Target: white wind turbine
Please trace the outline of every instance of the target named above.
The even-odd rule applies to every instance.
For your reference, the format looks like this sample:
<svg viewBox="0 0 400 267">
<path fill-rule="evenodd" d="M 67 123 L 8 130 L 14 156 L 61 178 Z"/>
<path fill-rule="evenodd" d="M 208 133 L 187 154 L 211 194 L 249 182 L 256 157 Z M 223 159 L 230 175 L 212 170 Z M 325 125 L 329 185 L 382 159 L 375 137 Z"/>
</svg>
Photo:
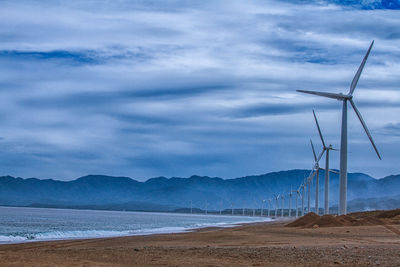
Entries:
<svg viewBox="0 0 400 267">
<path fill-rule="evenodd" d="M 343 102 L 342 111 L 342 120 L 341 137 L 340 160 L 340 177 L 339 184 L 340 182 L 339 199 L 339 215 L 347 214 L 347 153 L 348 140 L 347 127 L 347 102 L 350 102 L 366 133 L 379 159 L 381 159 L 380 155 L 369 131 L 360 113 L 355 105 L 353 101 L 353 94 L 356 87 L 361 74 L 371 50 L 374 43 L 373 40 L 366 54 L 354 77 L 350 86 L 350 89 L 348 94 L 311 91 L 301 90 L 296 90 L 299 92 L 326 97 L 338 100 Z"/>
<path fill-rule="evenodd" d="M 276 204 L 275 211 L 275 217 L 277 217 L 277 211 L 279 207 L 278 208 L 279 203 L 278 205 L 278 200 L 280 196 L 279 194 L 277 195 L 275 195 Z"/>
<path fill-rule="evenodd" d="M 314 118 L 317 126 L 318 131 L 323 147 L 323 152 L 325 152 L 325 157 L 326 155 L 325 162 L 325 175 L 324 194 L 324 215 L 329 214 L 329 172 L 331 171 L 329 168 L 329 154 L 330 150 L 338 150 L 333 148 L 331 144 L 328 146 L 326 146 L 320 127 L 314 110 L 313 111 Z"/>
<path fill-rule="evenodd" d="M 305 184 L 303 181 L 303 185 L 302 183 L 300 187 L 302 189 L 302 193 L 301 202 L 302 200 L 301 207 L 302 207 L 301 212 L 301 216 L 305 215 L 304 214 L 304 198 L 305 188 Z"/>
<path fill-rule="evenodd" d="M 302 186 L 301 184 L 300 187 L 296 190 L 291 190 L 291 194 L 290 194 L 291 196 L 293 192 L 296 193 L 296 201 L 295 199 L 296 206 L 295 204 L 296 208 L 295 216 L 297 219 L 298 215 L 298 198 L 300 193 L 300 189 Z"/>
<path fill-rule="evenodd" d="M 291 217 L 291 209 L 292 195 L 292 187 L 289 193 L 289 206 L 288 217 Z"/>
<path fill-rule="evenodd" d="M 261 217 L 263 217 L 263 214 L 264 204 L 266 200 L 264 199 L 263 198 L 262 202 L 260 214 Z"/>
<path fill-rule="evenodd" d="M 281 211 L 281 217 L 283 217 L 284 205 L 284 194 L 282 194 L 281 197 L 282 202 Z"/>
<path fill-rule="evenodd" d="M 311 181 L 308 177 L 306 182 L 307 192 L 307 213 L 311 212 L 310 211 L 310 207 L 311 195 Z"/>
<path fill-rule="evenodd" d="M 317 158 L 313 145 L 312 141 L 310 140 L 314 158 L 314 164 L 310 173 L 303 183 L 303 186 L 307 187 L 307 212 L 309 213 L 311 210 L 311 204 L 310 206 L 311 198 L 311 192 L 312 180 L 315 175 L 317 175 L 317 185 L 318 185 L 318 176 L 319 170 L 320 168 L 318 163 L 320 158 L 322 157 L 323 152 L 323 150 Z M 318 199 L 318 186 L 317 186 L 316 195 L 316 211 L 318 207 L 317 201 Z M 304 188 L 303 190 L 303 200 L 304 198 Z"/>
<path fill-rule="evenodd" d="M 268 206 L 269 204 L 268 209 L 268 217 L 270 217 L 271 205 L 271 201 L 273 200 L 269 199 L 268 200 Z"/>
<path fill-rule="evenodd" d="M 311 181 L 315 175 L 316 177 L 316 183 L 315 202 L 315 213 L 318 214 L 319 214 L 319 170 L 321 169 L 319 165 L 319 161 L 321 158 L 324 152 L 324 150 L 323 149 L 317 158 L 314 147 L 311 138 L 310 141 L 313 153 L 314 159 L 314 166 L 312 172 L 313 172 L 310 177 Z"/>
</svg>

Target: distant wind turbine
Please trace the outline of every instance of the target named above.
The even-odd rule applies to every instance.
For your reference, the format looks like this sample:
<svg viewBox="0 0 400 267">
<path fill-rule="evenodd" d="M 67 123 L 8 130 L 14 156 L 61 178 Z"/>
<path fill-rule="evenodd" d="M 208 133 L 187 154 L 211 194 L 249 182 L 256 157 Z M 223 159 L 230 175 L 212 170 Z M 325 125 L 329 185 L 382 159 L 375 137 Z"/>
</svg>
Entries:
<svg viewBox="0 0 400 267">
<path fill-rule="evenodd" d="M 316 175 L 316 182 L 315 201 L 315 213 L 318 214 L 319 214 L 319 170 L 321 169 L 319 165 L 319 161 L 322 156 L 324 152 L 324 150 L 323 149 L 317 158 L 314 147 L 311 138 L 310 141 L 313 153 L 314 159 L 314 166 L 312 171 L 316 170 L 315 171 L 311 176 L 311 181 L 314 175 L 315 177 Z"/>
<path fill-rule="evenodd" d="M 308 177 L 307 181 L 308 197 L 307 195 L 308 199 L 307 207 L 308 211 L 306 212 L 310 213 L 310 209 L 311 195 L 311 181 Z"/>
<path fill-rule="evenodd" d="M 279 203 L 278 205 L 278 200 L 280 196 L 279 194 L 277 195 L 275 195 L 276 204 L 275 211 L 275 217 L 277 217 L 277 211 L 279 207 L 278 208 Z"/>
<path fill-rule="evenodd" d="M 339 184 L 340 182 L 339 199 L 339 215 L 347 214 L 347 158 L 348 154 L 347 149 L 348 145 L 347 122 L 347 102 L 350 102 L 366 133 L 379 159 L 382 159 L 369 131 L 360 113 L 355 105 L 353 101 L 353 94 L 356 87 L 361 74 L 371 50 L 374 43 L 374 40 L 372 42 L 351 83 L 349 92 L 348 94 L 311 91 L 301 90 L 296 90 L 299 92 L 326 97 L 338 100 L 343 102 L 342 111 L 342 120 L 341 137 L 340 160 L 340 177 Z"/>
<path fill-rule="evenodd" d="M 264 199 L 263 198 L 261 208 L 260 215 L 262 218 L 263 214 L 264 204 L 266 200 Z"/>
<path fill-rule="evenodd" d="M 323 150 L 325 153 L 326 158 L 325 159 L 325 174 L 324 193 L 324 215 L 329 214 L 329 172 L 331 171 L 329 168 L 329 154 L 330 150 L 337 150 L 333 148 L 331 144 L 328 146 L 326 146 L 320 127 L 314 110 L 313 109 L 313 113 L 316 124 L 321 141 L 323 146 Z"/>
<path fill-rule="evenodd" d="M 271 201 L 273 200 L 269 199 L 268 200 L 268 205 L 269 203 L 268 210 L 268 217 L 270 217 L 271 205 Z"/>
<path fill-rule="evenodd" d="M 291 189 L 289 193 L 289 206 L 288 217 L 291 217 L 291 209 L 292 195 L 292 186 Z"/>
<path fill-rule="evenodd" d="M 300 187 L 296 190 L 291 190 L 291 194 L 290 192 L 291 196 L 293 192 L 296 193 L 295 206 L 296 207 L 295 216 L 297 219 L 298 215 L 298 198 L 300 193 L 300 189 L 302 186 L 301 184 Z"/>
<path fill-rule="evenodd" d="M 281 217 L 283 217 L 284 205 L 284 194 L 282 194 L 281 197 L 282 202 L 281 211 Z"/>
<path fill-rule="evenodd" d="M 304 181 L 301 186 L 302 191 L 302 195 L 301 200 L 302 201 L 301 206 L 302 207 L 301 210 L 301 216 L 305 215 L 304 214 L 304 201 L 305 185 L 305 181 Z"/>
</svg>

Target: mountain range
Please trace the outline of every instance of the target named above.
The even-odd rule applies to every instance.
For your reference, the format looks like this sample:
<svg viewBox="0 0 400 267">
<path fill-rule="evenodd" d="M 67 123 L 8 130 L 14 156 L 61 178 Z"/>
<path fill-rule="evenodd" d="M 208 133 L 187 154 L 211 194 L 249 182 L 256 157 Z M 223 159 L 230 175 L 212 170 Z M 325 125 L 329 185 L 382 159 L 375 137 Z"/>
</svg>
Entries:
<svg viewBox="0 0 400 267">
<path fill-rule="evenodd" d="M 0 205 L 13 206 L 72 208 L 123 210 L 162 211 L 172 211 L 192 206 L 198 210 L 240 209 L 244 207 L 249 208 L 260 208 L 263 199 L 272 199 L 274 194 L 286 194 L 286 207 L 288 203 L 288 195 L 290 190 L 297 190 L 304 178 L 309 174 L 310 170 L 290 170 L 230 179 L 224 179 L 216 177 L 194 176 L 187 178 L 167 178 L 163 177 L 151 178 L 143 183 L 127 177 L 116 177 L 100 175 L 89 175 L 70 181 L 61 181 L 50 179 L 42 180 L 34 178 L 25 179 L 8 176 L 0 177 Z M 349 210 L 381 209 L 400 208 L 400 175 L 393 175 L 378 179 L 362 173 L 348 173 L 348 190 Z M 332 173 L 330 177 L 330 204 L 334 209 L 337 205 L 338 193 L 338 174 Z M 324 183 L 324 173 L 323 169 L 320 173 L 320 207 L 323 207 Z M 312 191 L 312 207 L 314 204 L 315 182 Z M 292 206 L 294 206 L 295 193 L 293 193 Z"/>
</svg>

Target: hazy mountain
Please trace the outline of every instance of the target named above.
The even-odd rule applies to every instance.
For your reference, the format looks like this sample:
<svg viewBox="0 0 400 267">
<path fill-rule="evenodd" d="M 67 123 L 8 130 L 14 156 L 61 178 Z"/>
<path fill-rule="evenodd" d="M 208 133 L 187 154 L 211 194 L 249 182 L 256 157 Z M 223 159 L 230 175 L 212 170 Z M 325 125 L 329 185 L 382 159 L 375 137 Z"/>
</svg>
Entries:
<svg viewBox="0 0 400 267">
<path fill-rule="evenodd" d="M 127 177 L 115 177 L 99 175 L 91 175 L 82 177 L 72 181 L 59 181 L 50 179 L 42 180 L 34 178 L 25 179 L 6 176 L 0 178 L 0 205 L 29 206 L 86 208 L 97 209 L 136 210 L 157 210 L 164 211 L 187 207 L 191 205 L 195 208 L 205 209 L 207 203 L 208 209 L 231 208 L 232 204 L 234 208 L 249 207 L 260 207 L 262 199 L 272 198 L 274 194 L 288 193 L 291 189 L 296 190 L 305 177 L 309 174 L 310 170 L 289 170 L 254 176 L 249 176 L 232 179 L 228 179 L 194 176 L 187 178 L 171 178 L 159 177 L 150 179 L 145 182 L 140 182 Z M 360 209 L 389 206 L 381 203 L 399 203 L 400 175 L 394 175 L 379 179 L 375 179 L 363 173 L 348 173 L 348 198 L 353 209 Z M 331 205 L 333 206 L 337 203 L 338 191 L 338 174 L 332 173 L 330 177 L 330 186 Z M 320 172 L 320 182 L 321 208 L 324 192 L 324 171 Z"/>
</svg>

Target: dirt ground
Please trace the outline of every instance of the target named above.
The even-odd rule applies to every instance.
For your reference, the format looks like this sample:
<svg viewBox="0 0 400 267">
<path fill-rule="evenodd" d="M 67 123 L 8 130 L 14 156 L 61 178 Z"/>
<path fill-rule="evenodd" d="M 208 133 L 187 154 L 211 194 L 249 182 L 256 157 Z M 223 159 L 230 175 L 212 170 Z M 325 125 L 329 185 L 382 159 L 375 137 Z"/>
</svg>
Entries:
<svg viewBox="0 0 400 267">
<path fill-rule="evenodd" d="M 155 266 L 335 266 L 339 265 L 354 266 L 400 266 L 400 225 L 391 225 L 309 228 L 284 227 L 287 222 L 249 224 L 232 228 L 210 228 L 188 233 L 125 237 L 101 239 L 41 242 L 7 245 L 0 245 L 0 266 L 6 266 Z"/>
</svg>

